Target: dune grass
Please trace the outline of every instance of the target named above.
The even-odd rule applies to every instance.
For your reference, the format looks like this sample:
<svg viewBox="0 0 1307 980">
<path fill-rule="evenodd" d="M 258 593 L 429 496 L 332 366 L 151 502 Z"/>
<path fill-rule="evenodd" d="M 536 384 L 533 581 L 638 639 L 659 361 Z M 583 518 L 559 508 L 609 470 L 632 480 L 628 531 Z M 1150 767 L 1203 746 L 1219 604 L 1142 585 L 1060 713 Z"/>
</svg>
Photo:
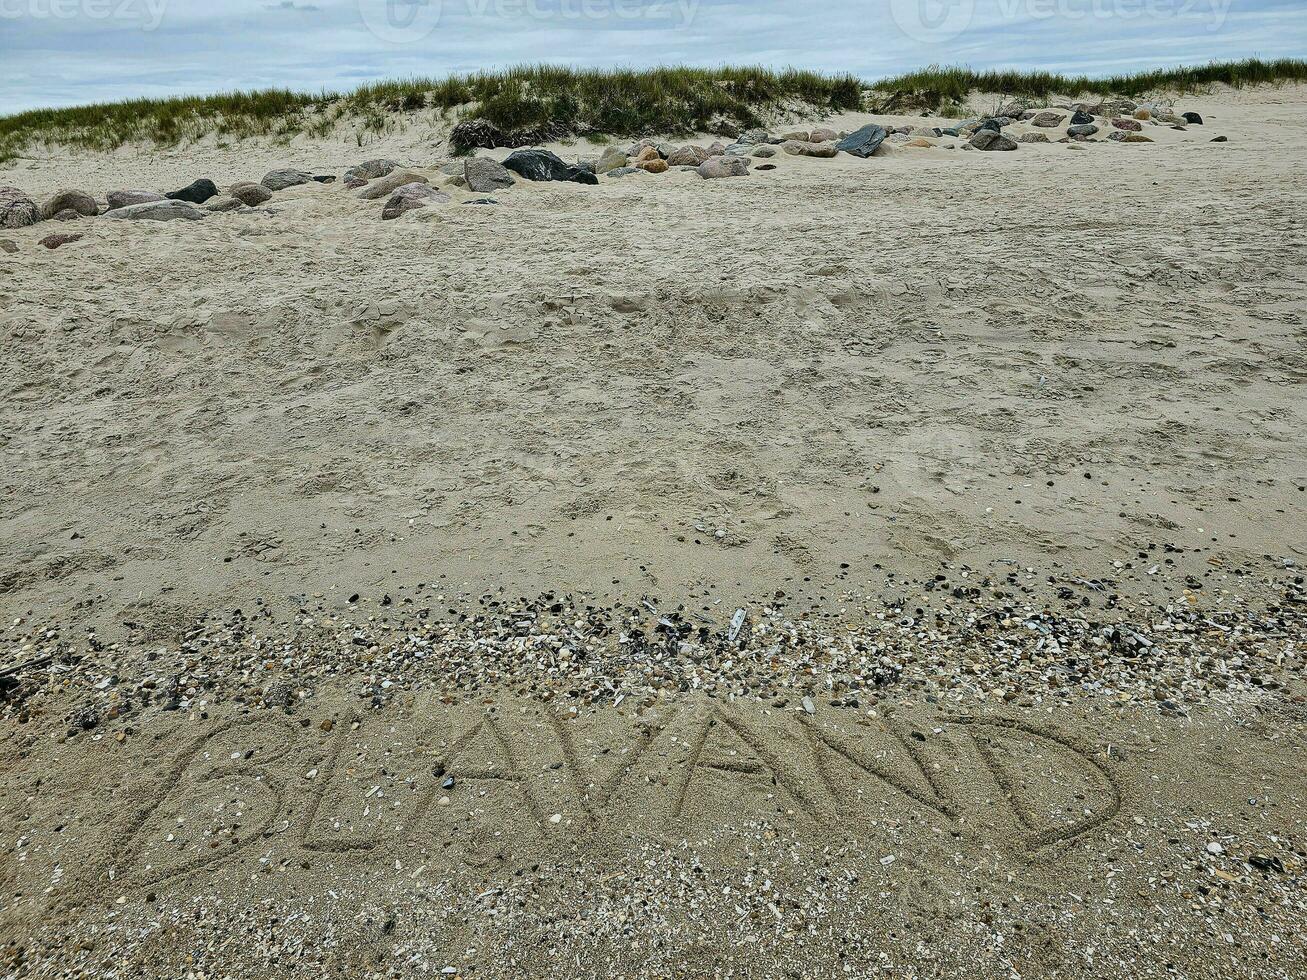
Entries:
<svg viewBox="0 0 1307 980">
<path fill-rule="evenodd" d="M 874 88 L 887 92 L 910 92 L 922 97 L 922 101 L 943 104 L 964 102 L 974 91 L 998 93 L 1015 98 L 1043 99 L 1055 94 L 1070 95 L 1088 94 L 1134 96 L 1163 91 L 1193 92 L 1221 82 L 1234 87 L 1307 80 L 1307 60 L 1297 59 L 1262 60 L 1247 59 L 1242 61 L 1214 62 L 1200 66 L 1161 69 L 1105 77 L 1071 76 L 1048 72 L 1006 71 L 976 72 L 964 67 L 932 67 L 876 82 Z"/>
<path fill-rule="evenodd" d="M 827 110 L 855 109 L 860 105 L 862 84 L 854 75 L 829 75 L 797 70 L 778 72 L 756 67 L 709 69 L 674 67 L 635 71 L 602 71 L 542 65 L 439 79 L 421 78 L 373 83 L 348 93 L 299 94 L 281 89 L 161 100 L 146 99 L 62 109 L 36 110 L 0 118 L 0 158 L 40 141 L 106 151 L 136 140 L 167 145 L 212 134 L 221 137 L 324 135 L 346 120 L 363 132 L 384 130 L 396 113 L 474 111 L 507 132 L 531 134 L 539 139 L 640 132 L 670 133 L 758 125 L 763 113 L 788 101 L 798 101 Z"/>
<path fill-rule="evenodd" d="M 347 93 L 270 90 L 163 99 L 143 99 L 62 109 L 34 110 L 0 118 L 0 164 L 39 142 L 105 151 L 136 141 L 167 145 L 208 136 L 232 140 L 253 136 L 325 136 L 345 122 L 361 135 L 384 131 L 404 114 L 432 112 L 444 115 L 472 113 L 489 119 L 502 130 L 540 140 L 571 137 L 734 130 L 763 123 L 768 113 L 793 102 L 822 111 L 862 108 L 865 83 L 851 74 L 830 75 L 798 70 L 774 71 L 758 67 L 703 69 L 683 67 L 611 71 L 536 65 L 446 78 L 419 78 L 373 83 Z M 994 92 L 1039 100 L 1053 94 L 1101 93 L 1132 96 L 1160 90 L 1190 91 L 1221 82 L 1234 86 L 1307 80 L 1307 60 L 1249 60 L 1097 78 L 1022 71 L 977 72 L 963 67 L 933 67 L 870 84 L 880 92 L 910 92 L 922 107 L 960 106 L 972 91 Z"/>
</svg>

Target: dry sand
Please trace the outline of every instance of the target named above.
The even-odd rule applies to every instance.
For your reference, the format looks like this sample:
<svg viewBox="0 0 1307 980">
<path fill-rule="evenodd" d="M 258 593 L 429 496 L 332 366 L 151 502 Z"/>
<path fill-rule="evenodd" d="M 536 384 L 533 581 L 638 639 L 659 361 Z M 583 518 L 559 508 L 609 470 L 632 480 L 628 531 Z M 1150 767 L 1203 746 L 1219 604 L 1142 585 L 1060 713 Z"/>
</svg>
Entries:
<svg viewBox="0 0 1307 980">
<path fill-rule="evenodd" d="M 1307 718 L 1302 680 L 1301 563 L 1306 552 L 1307 86 L 1187 97 L 1206 126 L 1148 129 L 1156 144 L 1023 145 L 1013 154 L 902 148 L 871 160 L 776 157 L 777 170 L 716 182 L 679 172 L 584 185 L 519 183 L 485 206 L 452 201 L 391 222 L 339 185 L 296 187 L 252 211 L 166 224 L 98 219 L 5 232 L 20 251 L 0 255 L 1 667 L 49 656 L 5 695 L 0 933 L 12 975 L 124 977 L 623 976 L 1300 977 L 1307 973 Z M 40 157 L 0 173 L 38 199 L 62 187 L 173 189 L 205 175 L 223 186 L 287 165 L 334 173 L 370 157 L 391 157 L 443 183 L 444 146 L 411 130 L 360 148 L 340 141 Z M 549 656 L 490 675 L 388 661 L 420 618 L 485 615 L 485 628 L 511 628 L 517 613 L 476 597 L 545 592 L 604 608 L 554 622 Z M 665 646 L 713 681 L 628 687 L 572 646 L 619 647 L 606 610 L 645 604 L 695 622 Z M 772 641 L 749 635 L 749 682 L 724 637 L 737 605 L 755 621 L 764 602 L 827 630 L 776 690 L 750 697 Z M 828 652 L 904 615 L 913 655 L 937 661 L 839 690 Z M 1121 621 L 1154 638 L 1122 662 L 1069 657 L 1062 629 Z M 1201 677 L 1176 679 L 1172 631 L 1216 647 Z M 961 628 L 995 609 L 1031 647 Z M 1022 671 L 1034 657 L 1045 671 L 1083 673 L 1056 698 Z M 85 235 L 53 252 L 35 244 L 53 230 Z M 1021 625 L 1047 606 L 1052 633 Z M 258 625 L 232 633 L 232 609 Z"/>
</svg>

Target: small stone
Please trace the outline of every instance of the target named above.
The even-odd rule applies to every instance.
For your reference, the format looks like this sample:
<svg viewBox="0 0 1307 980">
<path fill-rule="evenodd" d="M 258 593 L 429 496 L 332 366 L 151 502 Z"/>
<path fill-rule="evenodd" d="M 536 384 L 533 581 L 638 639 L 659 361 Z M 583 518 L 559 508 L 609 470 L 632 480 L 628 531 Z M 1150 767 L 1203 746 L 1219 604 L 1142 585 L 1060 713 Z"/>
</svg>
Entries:
<svg viewBox="0 0 1307 980">
<path fill-rule="evenodd" d="M 83 235 L 79 233 L 55 233 L 47 236 L 41 239 L 39 244 L 51 250 L 57 249 L 63 245 L 75 242 L 82 239 Z"/>
<path fill-rule="evenodd" d="M 106 199 L 109 211 L 136 204 L 149 203 L 165 200 L 163 195 L 152 191 L 137 189 L 117 190 L 109 192 Z"/>
<path fill-rule="evenodd" d="M 272 199 L 272 192 L 264 185 L 246 181 L 233 184 L 228 191 L 229 196 L 235 199 L 244 205 L 253 207 L 267 202 Z"/>
<path fill-rule="evenodd" d="M 450 200 L 450 196 L 423 182 L 414 182 L 397 188 L 386 203 L 382 213 L 382 220 L 392 220 L 409 211 L 425 207 L 432 203 L 444 203 Z"/>
</svg>

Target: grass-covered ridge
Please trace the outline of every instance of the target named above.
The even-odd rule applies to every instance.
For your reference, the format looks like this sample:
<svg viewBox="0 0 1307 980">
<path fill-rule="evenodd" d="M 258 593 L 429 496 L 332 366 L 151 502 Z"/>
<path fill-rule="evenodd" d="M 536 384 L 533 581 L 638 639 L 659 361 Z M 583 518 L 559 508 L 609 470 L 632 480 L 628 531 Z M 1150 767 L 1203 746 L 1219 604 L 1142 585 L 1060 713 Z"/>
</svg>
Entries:
<svg viewBox="0 0 1307 980">
<path fill-rule="evenodd" d="M 343 121 L 365 132 L 381 131 L 394 113 L 467 111 L 489 119 L 506 132 L 532 134 L 542 139 L 594 134 L 671 133 L 759 124 L 760 114 L 794 100 L 836 111 L 860 106 L 862 83 L 854 75 L 827 75 L 797 70 L 779 72 L 753 67 L 701 69 L 679 67 L 617 71 L 582 70 L 542 65 L 439 79 L 419 78 L 370 84 L 348 93 L 297 94 L 283 89 L 159 100 L 145 99 L 61 109 L 35 110 L 0 118 L 0 160 L 40 141 L 107 151 L 132 141 L 152 141 L 165 145 L 210 135 L 219 137 L 325 135 Z"/>
<path fill-rule="evenodd" d="M 1193 91 L 1219 82 L 1237 86 L 1307 80 L 1307 60 L 1248 60 L 1096 78 L 1023 71 L 976 72 L 962 67 L 934 67 L 869 84 L 850 74 L 832 75 L 800 70 L 774 71 L 758 67 L 704 69 L 680 67 L 609 71 L 539 65 L 469 75 L 373 83 L 347 93 L 300 93 L 272 90 L 165 99 L 144 99 L 63 109 L 35 110 L 0 118 L 0 163 L 39 143 L 105 150 L 138 141 L 167 145 L 208 136 L 233 140 L 251 136 L 325 136 L 344 123 L 361 135 L 383 131 L 400 115 L 428 112 L 449 117 L 473 114 L 489 119 L 502 130 L 540 140 L 577 136 L 729 130 L 760 124 L 770 112 L 794 103 L 834 111 L 864 108 L 864 86 L 882 93 L 908 93 L 917 107 L 960 106 L 974 90 L 1036 100 L 1056 94 L 1102 93 L 1132 96 L 1165 90 Z"/>
<path fill-rule="evenodd" d="M 1009 97 L 1039 100 L 1054 95 L 1078 95 L 1085 94 L 1137 96 L 1166 91 L 1188 93 L 1222 83 L 1238 88 L 1254 85 L 1307 81 L 1307 59 L 1262 60 L 1253 58 L 1240 61 L 1213 62 L 1200 66 L 1171 68 L 1100 77 L 1062 75 L 1057 73 L 1007 70 L 977 72 L 964 67 L 932 67 L 876 82 L 874 86 L 878 91 L 912 93 L 937 104 L 962 103 L 973 92 L 999 93 Z"/>
</svg>

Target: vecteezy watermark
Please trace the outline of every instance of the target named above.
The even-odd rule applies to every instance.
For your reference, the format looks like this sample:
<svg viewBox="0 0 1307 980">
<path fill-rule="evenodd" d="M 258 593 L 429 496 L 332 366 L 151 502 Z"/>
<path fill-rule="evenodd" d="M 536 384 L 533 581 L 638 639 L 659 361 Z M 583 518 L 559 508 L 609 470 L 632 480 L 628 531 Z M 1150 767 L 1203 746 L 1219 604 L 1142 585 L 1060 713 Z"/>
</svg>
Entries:
<svg viewBox="0 0 1307 980">
<path fill-rule="evenodd" d="M 610 22 L 626 25 L 637 23 L 674 28 L 688 27 L 696 15 L 700 0 L 356 0 L 364 25 L 380 40 L 396 44 L 411 44 L 427 38 L 437 30 L 443 15 L 458 19 L 515 20 L 529 19 L 545 23 L 599 24 Z"/>
<path fill-rule="evenodd" d="M 954 40 L 974 26 L 990 27 L 1058 20 L 1070 23 L 1121 21 L 1184 21 L 1201 23 L 1210 33 L 1222 29 L 1233 0 L 996 0 L 981 12 L 977 11 L 977 0 L 889 0 L 892 20 L 904 35 L 921 43 L 938 44 Z"/>
<path fill-rule="evenodd" d="M 443 12 L 443 0 L 358 0 L 358 9 L 365 25 L 379 39 L 390 44 L 412 44 L 427 38 L 436 30 Z"/>
<path fill-rule="evenodd" d="M 139 24 L 144 31 L 154 31 L 161 25 L 165 14 L 168 0 L 0 0 L 0 20 L 60 20 L 64 21 L 85 20 L 130 22 Z"/>
</svg>

